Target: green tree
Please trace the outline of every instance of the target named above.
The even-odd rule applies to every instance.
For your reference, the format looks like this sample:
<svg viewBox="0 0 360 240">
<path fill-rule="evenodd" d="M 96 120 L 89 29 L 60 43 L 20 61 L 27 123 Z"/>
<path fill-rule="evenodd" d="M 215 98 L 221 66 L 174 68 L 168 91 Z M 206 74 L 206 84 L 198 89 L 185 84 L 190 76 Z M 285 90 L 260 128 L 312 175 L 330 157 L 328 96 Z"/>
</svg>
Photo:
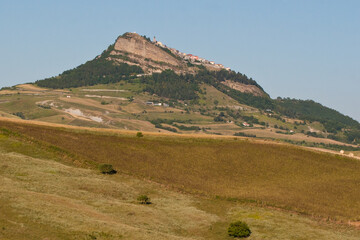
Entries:
<svg viewBox="0 0 360 240">
<path fill-rule="evenodd" d="M 228 232 L 229 236 L 235 237 L 238 238 L 245 238 L 250 236 L 251 232 L 250 228 L 248 226 L 245 222 L 240 221 L 236 221 L 236 222 L 231 223 L 228 229 Z"/>
<path fill-rule="evenodd" d="M 113 175 L 111 174 L 116 174 L 117 172 L 113 167 L 111 164 L 100 164 L 98 168 L 99 168 L 100 172 L 103 174 L 108 174 Z"/>
<path fill-rule="evenodd" d="M 137 201 L 139 201 L 139 203 L 144 204 L 151 204 L 150 199 L 147 195 L 140 195 L 139 197 L 138 195 Z"/>
</svg>

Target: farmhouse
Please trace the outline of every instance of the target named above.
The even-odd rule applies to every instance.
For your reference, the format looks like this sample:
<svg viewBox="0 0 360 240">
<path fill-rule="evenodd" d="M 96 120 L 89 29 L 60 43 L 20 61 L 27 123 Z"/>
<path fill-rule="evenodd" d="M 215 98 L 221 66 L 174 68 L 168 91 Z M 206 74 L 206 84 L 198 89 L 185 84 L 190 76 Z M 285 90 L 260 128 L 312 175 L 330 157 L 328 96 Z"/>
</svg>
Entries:
<svg viewBox="0 0 360 240">
<path fill-rule="evenodd" d="M 245 127 L 250 127 L 250 124 L 246 123 L 248 122 L 244 122 L 241 124 Z"/>
</svg>

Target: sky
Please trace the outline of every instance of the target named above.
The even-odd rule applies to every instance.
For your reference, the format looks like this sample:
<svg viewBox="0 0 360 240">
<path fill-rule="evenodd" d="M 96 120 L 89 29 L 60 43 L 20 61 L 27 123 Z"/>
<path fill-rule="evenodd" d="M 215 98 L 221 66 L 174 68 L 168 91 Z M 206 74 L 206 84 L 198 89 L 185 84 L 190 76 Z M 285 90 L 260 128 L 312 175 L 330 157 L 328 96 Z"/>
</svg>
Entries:
<svg viewBox="0 0 360 240">
<path fill-rule="evenodd" d="M 221 63 L 256 80 L 272 98 L 285 97 L 300 99 L 311 99 L 360 121 L 360 1 L 342 0 L 238 0 L 206 1 L 202 0 L 162 1 L 143 1 L 133 0 L 112 1 L 108 0 L 100 1 L 87 0 L 37 1 L 0 0 L 0 87 L 11 86 L 21 83 L 31 82 L 48 77 L 54 76 L 94 58 L 114 42 L 117 37 L 125 32 L 134 32 L 151 37 L 155 36 L 160 41 L 183 52 L 190 53 Z"/>
</svg>

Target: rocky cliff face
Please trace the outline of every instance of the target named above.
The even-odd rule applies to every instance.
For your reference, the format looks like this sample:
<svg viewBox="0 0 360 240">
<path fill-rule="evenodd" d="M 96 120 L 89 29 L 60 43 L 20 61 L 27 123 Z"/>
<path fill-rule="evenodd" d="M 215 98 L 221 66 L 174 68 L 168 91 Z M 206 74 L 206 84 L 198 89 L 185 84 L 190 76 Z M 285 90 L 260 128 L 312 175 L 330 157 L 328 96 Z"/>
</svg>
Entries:
<svg viewBox="0 0 360 240">
<path fill-rule="evenodd" d="M 147 40 L 139 35 L 135 33 L 128 33 L 124 36 L 118 38 L 115 44 L 114 49 L 117 51 L 121 51 L 130 53 L 136 55 L 159 62 L 164 62 L 171 65 L 177 66 L 181 63 L 177 59 L 167 53 L 153 43 Z"/>
<path fill-rule="evenodd" d="M 249 93 L 255 96 L 265 97 L 266 95 L 266 93 L 257 87 L 253 85 L 247 85 L 242 83 L 236 82 L 229 80 L 225 80 L 225 81 L 221 83 L 235 90 L 245 93 Z"/>
<path fill-rule="evenodd" d="M 111 51 L 109 59 L 118 62 L 123 62 L 127 63 L 131 65 L 137 65 L 142 67 L 145 73 L 160 72 L 166 69 L 171 69 L 177 72 L 181 72 L 185 68 L 185 64 L 181 61 L 158 46 L 138 34 L 134 33 L 126 33 L 118 38 L 115 43 L 113 51 Z"/>
</svg>

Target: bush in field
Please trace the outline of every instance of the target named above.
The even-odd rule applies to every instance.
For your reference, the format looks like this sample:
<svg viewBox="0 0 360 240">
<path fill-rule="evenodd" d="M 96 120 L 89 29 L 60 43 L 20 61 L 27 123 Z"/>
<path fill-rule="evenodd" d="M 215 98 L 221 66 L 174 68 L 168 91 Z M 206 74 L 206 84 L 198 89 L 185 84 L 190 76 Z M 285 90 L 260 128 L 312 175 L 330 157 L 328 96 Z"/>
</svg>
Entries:
<svg viewBox="0 0 360 240">
<path fill-rule="evenodd" d="M 17 112 L 15 113 L 12 114 L 21 118 L 21 119 L 25 119 L 25 115 L 21 112 Z"/>
<path fill-rule="evenodd" d="M 137 132 L 136 137 L 138 137 L 139 138 L 145 136 L 141 133 L 143 132 Z"/>
<path fill-rule="evenodd" d="M 141 195 L 139 196 L 138 196 L 137 200 L 142 204 L 151 204 L 150 199 L 147 195 Z"/>
<path fill-rule="evenodd" d="M 110 164 L 100 164 L 99 167 L 100 172 L 104 174 L 114 174 L 118 172 L 112 168 L 114 167 Z"/>
<path fill-rule="evenodd" d="M 237 238 L 245 238 L 250 236 L 251 232 L 251 231 L 246 223 L 241 221 L 237 221 L 232 223 L 231 223 L 228 229 L 228 233 L 230 237 L 231 236 Z"/>
</svg>

